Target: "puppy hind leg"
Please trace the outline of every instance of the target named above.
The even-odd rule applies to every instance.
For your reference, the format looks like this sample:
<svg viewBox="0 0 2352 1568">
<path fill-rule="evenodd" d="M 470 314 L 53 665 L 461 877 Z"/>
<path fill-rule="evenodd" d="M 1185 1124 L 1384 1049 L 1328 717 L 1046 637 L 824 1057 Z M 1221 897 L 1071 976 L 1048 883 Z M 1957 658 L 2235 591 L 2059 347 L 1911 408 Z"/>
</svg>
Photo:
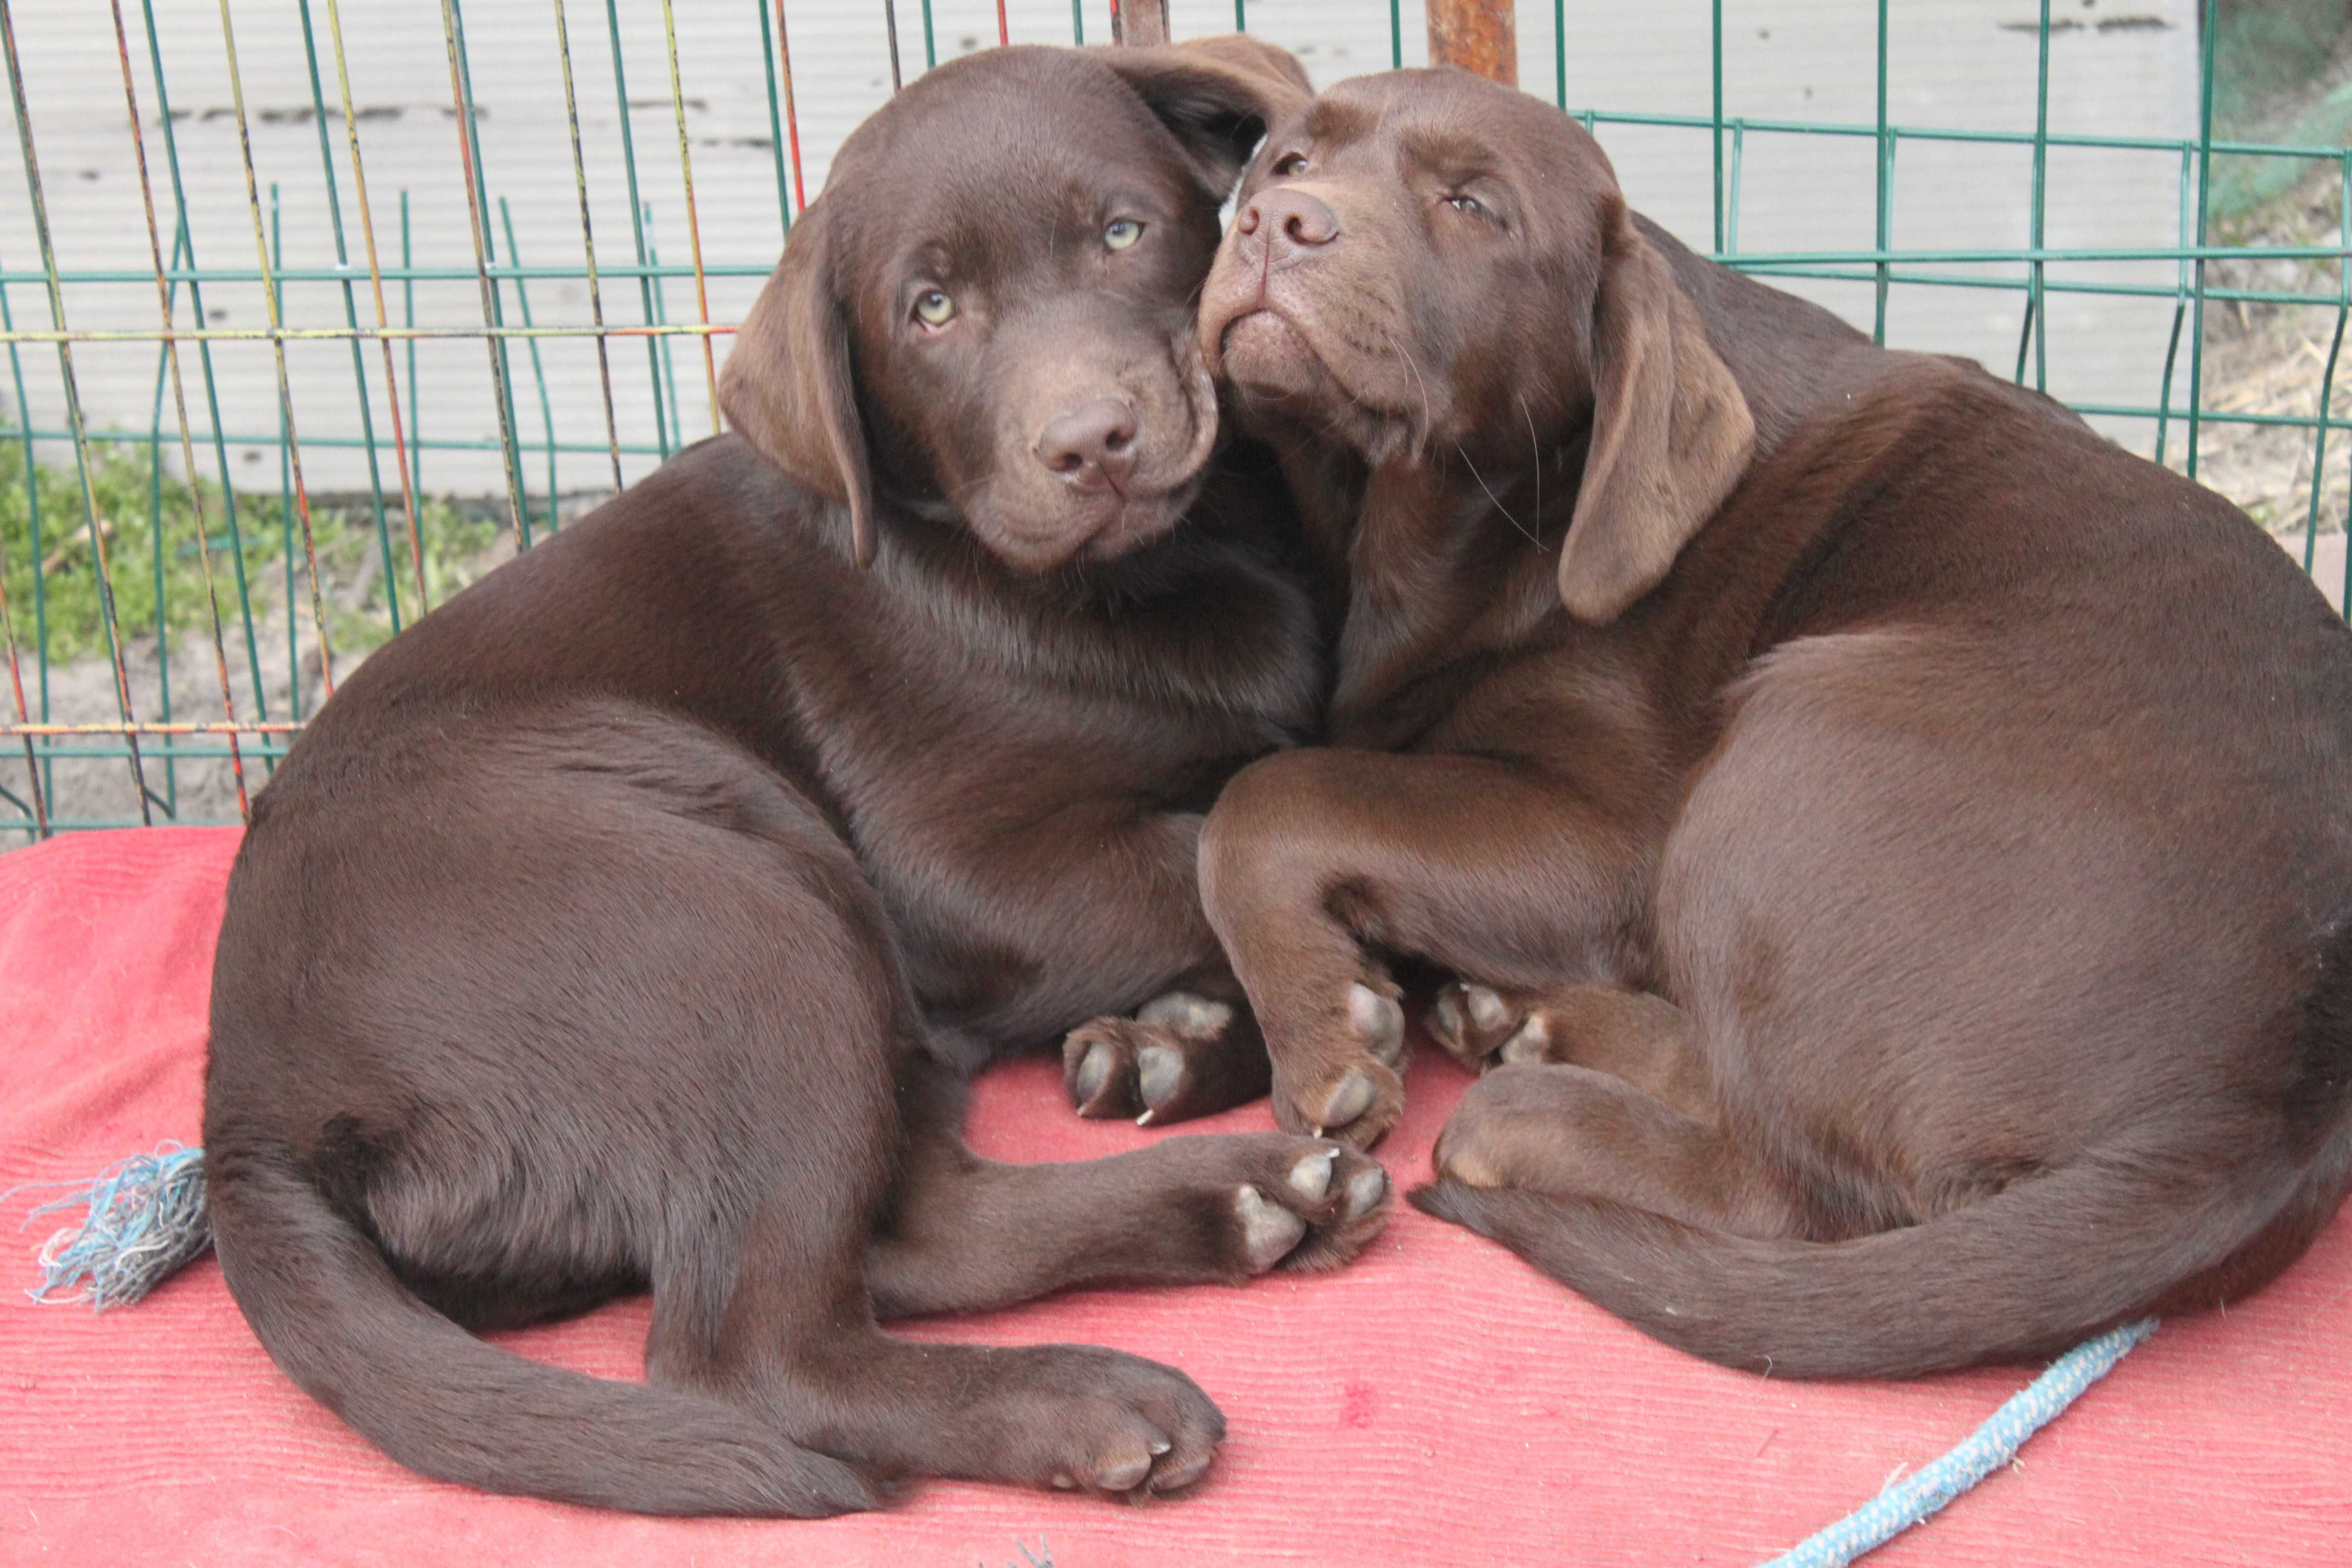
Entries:
<svg viewBox="0 0 2352 1568">
<path fill-rule="evenodd" d="M 1458 1062 L 1482 1071 L 1503 1066 L 1556 1064 L 1580 1066 L 1614 1076 L 1678 1110 L 1711 1122 L 1715 1117 L 1708 1073 L 1685 1012 L 1654 994 L 1601 983 L 1579 982 L 1544 989 L 1516 989 L 1456 980 L 1439 990 L 1426 1021 L 1433 1037 Z"/>
<path fill-rule="evenodd" d="M 880 1331 L 863 1272 L 867 1244 L 906 1156 L 906 1123 L 953 1126 L 961 1099 L 945 1073 L 902 1056 L 898 1075 L 828 1072 L 824 1093 L 789 1093 L 802 1075 L 786 1075 L 749 1115 L 761 1134 L 727 1170 L 709 1173 L 700 1207 L 674 1220 L 651 1250 L 656 1307 L 647 1363 L 662 1382 L 689 1385 L 751 1412 L 789 1442 L 864 1473 L 944 1476 L 1134 1494 L 1186 1485 L 1209 1465 L 1224 1426 L 1213 1405 L 1180 1372 L 1106 1350 L 1066 1345 L 1009 1350 L 903 1343 Z"/>
<path fill-rule="evenodd" d="M 908 1343 L 882 1332 L 856 1258 L 845 1272 L 809 1245 L 808 1216 L 794 1195 L 781 1194 L 761 1206 L 747 1230 L 734 1283 L 720 1320 L 712 1368 L 736 1399 L 751 1404 L 797 1444 L 889 1475 L 928 1475 L 1138 1495 L 1187 1486 L 1206 1469 L 1223 1434 L 1223 1417 L 1181 1372 L 1107 1349 L 1066 1344 L 1011 1349 Z"/>
<path fill-rule="evenodd" d="M 878 1312 L 885 1318 L 1001 1307 L 1064 1289 L 1115 1283 L 1236 1283 L 1271 1269 L 1310 1270 L 1336 1268 L 1355 1256 L 1386 1224 L 1391 1184 L 1379 1163 L 1329 1142 L 1272 1132 L 1172 1138 L 1118 1155 L 1087 1162 L 1006 1164 L 979 1159 L 961 1140 L 963 1087 L 951 1074 L 916 1061 L 902 1077 L 899 1095 L 908 1142 L 890 1206 L 866 1255 L 866 1276 Z"/>
<path fill-rule="evenodd" d="M 1511 1187 L 1563 1196 L 1586 1196 L 1611 1200 L 1712 1231 L 1763 1237 L 1794 1235 L 1801 1229 L 1801 1210 L 1783 1183 L 1715 1125 L 1660 1100 L 1612 1074 L 1580 1066 L 1549 1064 L 1499 1067 L 1470 1088 L 1441 1134 L 1432 1161 L 1442 1180 L 1478 1188 Z"/>
</svg>

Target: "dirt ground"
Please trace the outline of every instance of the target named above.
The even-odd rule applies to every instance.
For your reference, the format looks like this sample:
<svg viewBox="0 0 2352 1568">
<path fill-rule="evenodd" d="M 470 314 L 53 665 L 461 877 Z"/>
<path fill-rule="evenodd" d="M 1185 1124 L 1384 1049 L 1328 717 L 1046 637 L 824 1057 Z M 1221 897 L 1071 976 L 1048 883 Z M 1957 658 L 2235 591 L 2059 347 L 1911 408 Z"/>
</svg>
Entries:
<svg viewBox="0 0 2352 1568">
<path fill-rule="evenodd" d="M 236 770 L 229 756 L 173 758 L 171 746 L 152 737 L 142 742 L 142 768 L 147 790 L 174 809 L 150 803 L 153 821 L 196 823 L 239 821 Z M 275 721 L 289 716 L 297 673 L 301 682 L 303 714 L 312 713 L 327 695 L 311 633 L 307 583 L 298 593 L 299 662 L 289 648 L 286 608 L 275 602 L 255 615 L 255 636 L 267 716 Z M 137 820 L 140 809 L 130 763 L 121 756 L 68 757 L 54 761 L 46 771 L 47 815 L 60 822 Z M 50 710 L 58 722 L 108 722 L 119 717 L 116 674 L 110 659 L 92 658 L 54 668 L 49 674 Z M 173 720 L 206 722 L 222 717 L 219 679 L 209 631 L 182 636 L 173 646 L 169 668 Z M 143 722 L 162 716 L 163 668 L 152 634 L 130 640 L 123 661 L 133 716 Z M 241 633 L 233 620 L 226 624 L 232 687 L 240 721 L 257 718 L 251 671 Z M 514 555 L 511 531 L 502 533 L 460 573 L 468 582 Z M 241 760 L 247 795 L 267 782 L 268 763 L 256 736 L 244 741 Z M 0 784 L 21 797 L 26 794 L 25 769 L 19 752 L 0 755 Z M 322 572 L 330 605 L 355 600 L 368 579 L 340 582 Z M 345 679 L 364 658 L 338 651 L 335 679 Z M 220 737 L 205 737 L 188 744 L 225 752 Z M 29 701 L 37 675 L 28 658 L 23 665 Z M 0 848 L 16 847 L 24 837 L 0 836 Z M 13 816 L 17 807 L 0 801 L 0 810 Z"/>
<path fill-rule="evenodd" d="M 2318 409 L 2321 382 L 2339 332 L 2351 341 L 2352 323 L 2335 307 L 2247 307 L 2232 301 L 2208 304 L 2203 405 L 2212 412 L 2311 417 Z M 2315 439 L 2309 428 L 2215 422 L 2201 425 L 2198 479 L 2235 501 L 2266 530 L 2295 535 L 2297 552 L 2311 512 Z M 2218 287 L 2265 287 L 2310 293 L 2334 293 L 2338 286 L 2332 270 L 2289 262 L 2214 265 Z M 2326 445 L 2317 506 L 2317 531 L 2341 534 L 2352 498 L 2352 431 L 2332 431 Z M 2323 209 L 2296 203 L 2273 218 L 2276 244 L 2329 243 L 2336 237 L 2333 195 Z M 2339 418 L 2352 413 L 2352 341 L 2337 353 L 2330 413 Z M 2185 471 L 2185 431 L 2177 426 L 2168 445 L 2167 465 Z M 2185 372 L 2176 383 L 2186 391 Z"/>
</svg>

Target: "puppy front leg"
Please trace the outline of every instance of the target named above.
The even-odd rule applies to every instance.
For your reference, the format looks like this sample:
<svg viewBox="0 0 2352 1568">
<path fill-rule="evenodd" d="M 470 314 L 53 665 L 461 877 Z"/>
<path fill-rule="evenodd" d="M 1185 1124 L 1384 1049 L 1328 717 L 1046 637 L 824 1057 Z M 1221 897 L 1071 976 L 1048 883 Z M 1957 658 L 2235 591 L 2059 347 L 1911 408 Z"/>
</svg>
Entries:
<svg viewBox="0 0 2352 1568">
<path fill-rule="evenodd" d="M 1275 1114 L 1283 1126 L 1369 1148 L 1393 1125 L 1403 1106 L 1402 1075 L 1381 1047 L 1402 1018 L 1365 952 L 1367 944 L 1508 984 L 1536 986 L 1613 971 L 1646 903 L 1654 835 L 1557 781 L 1487 758 L 1327 749 L 1278 753 L 1237 774 L 1212 812 L 1202 838 L 1202 892 L 1206 910 L 1258 1017 L 1271 1058 Z"/>
<path fill-rule="evenodd" d="M 1009 1165 L 977 1158 L 961 1139 L 961 1087 L 921 1064 L 913 1064 L 900 1090 L 907 1139 L 893 1199 L 865 1255 L 865 1273 L 878 1310 L 887 1317 L 996 1308 L 1067 1288 L 1118 1283 L 1236 1283 L 1270 1270 L 1314 1271 L 1337 1268 L 1357 1255 L 1384 1226 L 1391 1204 L 1388 1175 L 1373 1158 L 1333 1145 L 1273 1131 L 1169 1138 L 1125 1153 L 1087 1162 Z"/>
</svg>

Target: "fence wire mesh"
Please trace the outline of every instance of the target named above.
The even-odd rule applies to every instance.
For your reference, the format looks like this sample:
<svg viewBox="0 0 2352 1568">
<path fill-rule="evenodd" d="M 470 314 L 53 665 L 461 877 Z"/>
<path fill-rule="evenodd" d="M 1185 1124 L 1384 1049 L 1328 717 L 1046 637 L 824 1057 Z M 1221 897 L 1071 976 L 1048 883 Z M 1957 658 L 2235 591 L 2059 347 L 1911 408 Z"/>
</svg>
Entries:
<svg viewBox="0 0 2352 1568">
<path fill-rule="evenodd" d="M 0 735 L 0 846 L 82 827 L 236 819 L 297 731 L 359 658 L 465 583 L 719 426 L 715 377 L 730 334 L 850 124 L 942 56 L 1012 42 L 1108 42 L 1114 0 L 494 0 L 339 6 L 338 0 L 124 0 L 38 7 L 0 0 L 0 34 L 23 169 L 0 207 L 0 637 L 8 667 Z M 1721 0 L 1628 19 L 1622 6 L 1531 0 L 1517 18 L 1520 81 L 1580 118 L 1615 158 L 1634 203 L 1720 260 L 1820 299 L 1888 342 L 1962 352 L 2064 398 L 2117 439 L 2234 494 L 2340 596 L 2352 581 L 2339 549 L 2352 450 L 2331 397 L 2352 296 L 2352 150 L 2327 141 L 2216 139 L 2217 61 L 2229 21 L 2221 0 L 2158 0 L 2130 15 L 2089 0 Z M 1421 0 L 1177 0 L 1175 36 L 1255 28 L 1299 52 L 1318 81 L 1426 58 Z M 2214 387 L 2217 327 L 2259 311 L 2312 323 L 2254 377 Z M 2225 441 L 2266 443 L 2284 463 L 2261 496 L 2212 465 Z M 2242 216 L 2299 192 L 2300 228 Z"/>
</svg>

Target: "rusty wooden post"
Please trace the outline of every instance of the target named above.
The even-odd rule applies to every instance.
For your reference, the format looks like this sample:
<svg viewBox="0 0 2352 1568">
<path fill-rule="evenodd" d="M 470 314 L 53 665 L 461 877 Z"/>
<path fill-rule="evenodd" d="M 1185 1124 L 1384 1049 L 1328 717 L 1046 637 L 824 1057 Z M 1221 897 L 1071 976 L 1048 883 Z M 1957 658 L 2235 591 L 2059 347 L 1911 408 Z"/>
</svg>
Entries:
<svg viewBox="0 0 2352 1568">
<path fill-rule="evenodd" d="M 1166 43 L 1169 37 L 1167 0 L 1112 0 L 1112 23 L 1114 41 L 1119 45 L 1141 47 Z"/>
<path fill-rule="evenodd" d="M 1432 65 L 1451 65 L 1514 87 L 1517 85 L 1515 11 L 1514 0 L 1428 0 L 1428 27 L 1430 57 Z"/>
</svg>

